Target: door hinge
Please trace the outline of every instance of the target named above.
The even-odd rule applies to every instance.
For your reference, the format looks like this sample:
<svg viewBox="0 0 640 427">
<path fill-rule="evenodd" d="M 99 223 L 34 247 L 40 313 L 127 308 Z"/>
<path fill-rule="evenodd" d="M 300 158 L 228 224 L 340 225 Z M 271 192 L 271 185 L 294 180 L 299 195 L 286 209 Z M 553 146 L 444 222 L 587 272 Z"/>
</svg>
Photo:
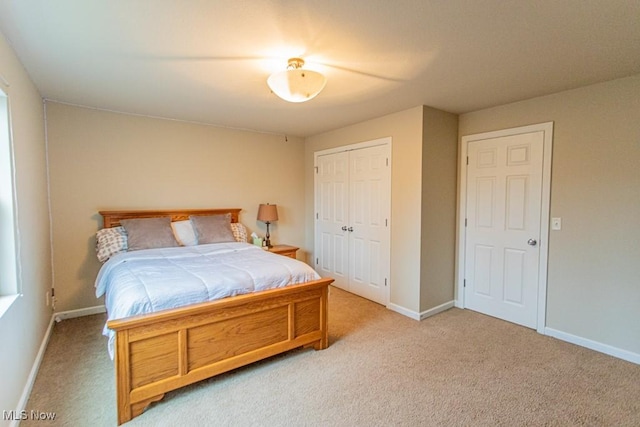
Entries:
<svg viewBox="0 0 640 427">
<path fill-rule="evenodd" d="M 314 168 L 315 170 L 316 175 L 319 171 L 319 170 L 318 166 L 315 166 Z"/>
<path fill-rule="evenodd" d="M 388 226 L 388 219 L 385 219 L 385 226 L 389 227 Z"/>
<path fill-rule="evenodd" d="M 469 158 L 467 155 L 466 160 L 466 164 L 469 165 Z"/>
<path fill-rule="evenodd" d="M 319 262 L 319 258 L 316 258 L 316 264 L 320 263 Z"/>
<path fill-rule="evenodd" d="M 319 219 L 319 213 L 316 213 L 316 219 Z"/>
<path fill-rule="evenodd" d="M 467 227 L 467 218 L 465 218 L 465 221 L 464 226 Z"/>
<path fill-rule="evenodd" d="M 386 158 L 386 166 L 389 166 L 389 160 L 390 159 Z"/>
<path fill-rule="evenodd" d="M 51 296 L 52 298 L 55 297 L 55 288 L 52 287 L 51 290 Z"/>
<path fill-rule="evenodd" d="M 463 279 L 463 287 L 467 288 L 466 287 L 466 279 Z"/>
<path fill-rule="evenodd" d="M 385 288 L 387 285 L 387 279 L 386 277 L 384 281 L 385 283 Z"/>
</svg>

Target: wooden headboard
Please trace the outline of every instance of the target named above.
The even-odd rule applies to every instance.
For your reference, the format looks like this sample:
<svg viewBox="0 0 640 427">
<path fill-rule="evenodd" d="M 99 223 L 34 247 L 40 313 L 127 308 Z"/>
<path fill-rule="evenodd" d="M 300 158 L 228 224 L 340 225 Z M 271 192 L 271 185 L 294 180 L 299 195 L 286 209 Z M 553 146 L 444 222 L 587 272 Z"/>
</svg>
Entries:
<svg viewBox="0 0 640 427">
<path fill-rule="evenodd" d="M 120 225 L 120 220 L 127 219 L 152 218 L 157 217 L 165 217 L 170 216 L 172 221 L 188 220 L 190 215 L 217 215 L 231 213 L 231 223 L 238 222 L 239 216 L 240 208 L 221 208 L 217 209 L 188 209 L 180 210 L 176 209 L 166 210 L 130 210 L 108 211 L 99 211 L 100 215 L 104 218 L 104 228 L 116 227 Z"/>
</svg>

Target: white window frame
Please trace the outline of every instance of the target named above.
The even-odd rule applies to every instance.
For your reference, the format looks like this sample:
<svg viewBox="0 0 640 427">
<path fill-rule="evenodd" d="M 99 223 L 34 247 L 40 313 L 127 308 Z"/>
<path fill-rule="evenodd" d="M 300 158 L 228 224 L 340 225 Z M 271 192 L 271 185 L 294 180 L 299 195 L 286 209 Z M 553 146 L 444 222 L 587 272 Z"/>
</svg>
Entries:
<svg viewBox="0 0 640 427">
<path fill-rule="evenodd" d="M 17 219 L 15 177 L 15 168 L 10 108 L 8 85 L 0 75 L 0 216 L 0 318 L 22 294 L 22 288 L 20 279 L 18 226 Z"/>
</svg>

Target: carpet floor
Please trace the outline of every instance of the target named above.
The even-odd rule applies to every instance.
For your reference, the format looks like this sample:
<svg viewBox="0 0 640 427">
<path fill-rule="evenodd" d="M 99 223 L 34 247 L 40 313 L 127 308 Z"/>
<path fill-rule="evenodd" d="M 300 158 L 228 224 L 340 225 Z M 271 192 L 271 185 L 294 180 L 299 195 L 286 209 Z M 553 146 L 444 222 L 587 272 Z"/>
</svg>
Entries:
<svg viewBox="0 0 640 427">
<path fill-rule="evenodd" d="M 127 426 L 456 426 L 640 426 L 640 366 L 536 333 L 532 330 L 467 310 L 451 309 L 420 322 L 412 320 L 369 301 L 331 287 L 329 317 L 330 347 L 322 351 L 307 349 L 295 350 L 166 394 L 164 399 L 151 405 L 142 415 L 129 422 Z M 103 314 L 63 321 L 55 326 L 27 406 L 27 412 L 55 412 L 55 421 L 25 420 L 20 426 L 116 426 L 114 370 L 101 331 L 106 318 Z"/>
</svg>

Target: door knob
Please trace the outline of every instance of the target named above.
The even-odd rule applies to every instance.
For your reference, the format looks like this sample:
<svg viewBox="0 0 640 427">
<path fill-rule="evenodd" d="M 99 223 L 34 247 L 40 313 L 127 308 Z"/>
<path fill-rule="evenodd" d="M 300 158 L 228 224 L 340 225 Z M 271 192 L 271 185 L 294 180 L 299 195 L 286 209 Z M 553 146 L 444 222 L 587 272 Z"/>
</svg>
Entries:
<svg viewBox="0 0 640 427">
<path fill-rule="evenodd" d="M 347 231 L 347 227 L 345 226 L 344 226 L 340 229 L 343 231 Z"/>
<path fill-rule="evenodd" d="M 532 246 L 536 246 L 537 242 L 537 240 L 533 239 L 529 239 L 527 242 L 528 245 Z"/>
</svg>

